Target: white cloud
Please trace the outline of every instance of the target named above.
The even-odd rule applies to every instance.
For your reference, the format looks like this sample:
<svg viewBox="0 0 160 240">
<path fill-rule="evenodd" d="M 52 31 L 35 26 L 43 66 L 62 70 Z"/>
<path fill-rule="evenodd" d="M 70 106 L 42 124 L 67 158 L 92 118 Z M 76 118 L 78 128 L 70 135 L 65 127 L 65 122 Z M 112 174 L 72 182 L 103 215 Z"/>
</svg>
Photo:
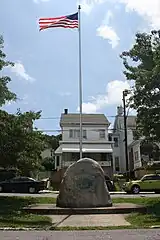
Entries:
<svg viewBox="0 0 160 240">
<path fill-rule="evenodd" d="M 81 4 L 83 12 L 90 13 L 97 4 L 100 4 L 106 2 L 106 3 L 108 2 L 113 3 L 114 6 L 118 6 L 115 4 L 119 3 L 120 4 L 124 4 L 126 8 L 126 12 L 134 11 L 138 13 L 137 14 L 144 18 L 149 23 L 150 27 L 157 29 L 159 29 L 160 27 L 160 0 L 79 0 L 80 5 Z"/>
<path fill-rule="evenodd" d="M 113 27 L 109 25 L 110 20 L 113 18 L 113 13 L 109 10 L 106 15 L 100 26 L 100 27 L 97 28 L 97 36 L 99 36 L 103 38 L 103 39 L 107 39 L 112 46 L 112 48 L 115 48 L 118 44 L 120 40 L 120 39 L 117 34 Z"/>
<path fill-rule="evenodd" d="M 28 74 L 25 69 L 24 65 L 19 61 L 15 63 L 13 67 L 10 68 L 12 72 L 16 74 L 17 76 L 22 78 L 27 81 L 32 82 L 36 80 Z"/>
<path fill-rule="evenodd" d="M 107 0 L 79 0 L 78 3 L 79 4 L 81 5 L 82 11 L 86 13 L 86 14 L 90 14 L 93 9 L 97 4 L 101 4 L 105 2 Z"/>
<path fill-rule="evenodd" d="M 97 97 L 92 97 L 91 101 L 86 102 L 83 103 L 82 108 L 83 113 L 94 113 L 98 112 L 104 108 L 110 105 L 117 105 L 122 103 L 122 94 L 123 90 L 128 89 L 130 89 L 129 83 L 126 81 L 115 80 L 110 82 L 109 82 L 106 87 L 106 93 L 101 95 L 95 96 Z M 76 109 L 79 110 L 79 109 L 80 108 Z"/>
<path fill-rule="evenodd" d="M 51 0 L 33 0 L 33 2 L 37 4 L 41 2 L 49 2 Z"/>
<path fill-rule="evenodd" d="M 97 36 L 99 36 L 103 38 L 104 39 L 108 39 L 109 43 L 113 46 L 111 47 L 114 48 L 118 45 L 120 39 L 114 29 L 110 26 L 101 25 L 97 30 Z"/>
<path fill-rule="evenodd" d="M 149 24 L 152 28 L 156 28 L 156 29 L 160 27 L 160 0 L 117 0 L 115 1 L 121 3 L 125 4 L 127 13 L 128 12 L 130 11 L 134 11 L 136 12 L 146 20 L 147 20 Z"/>
</svg>

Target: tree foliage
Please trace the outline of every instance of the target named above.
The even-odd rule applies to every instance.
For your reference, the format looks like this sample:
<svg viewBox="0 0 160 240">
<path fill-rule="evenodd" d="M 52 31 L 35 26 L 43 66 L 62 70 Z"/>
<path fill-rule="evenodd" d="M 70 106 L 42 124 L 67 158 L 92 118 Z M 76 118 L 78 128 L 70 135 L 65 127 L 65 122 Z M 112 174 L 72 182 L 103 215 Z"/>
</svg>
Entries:
<svg viewBox="0 0 160 240">
<path fill-rule="evenodd" d="M 29 175 L 31 171 L 37 170 L 41 165 L 42 157 L 41 159 L 41 154 L 45 147 L 46 142 L 41 132 L 33 129 L 33 125 L 35 120 L 39 119 L 41 115 L 41 112 L 33 112 L 31 111 L 22 113 L 19 109 L 16 114 L 8 114 L 6 111 L 0 110 L 0 167 L 6 168 L 15 168 L 17 169 L 22 173 L 20 174 Z M 16 94 L 12 93 L 8 88 L 8 83 L 12 80 L 7 76 L 2 76 L 0 79 L 0 107 L 6 103 L 7 101 L 16 100 Z M 9 66 L 13 66 L 14 64 L 10 62 L 5 60 L 6 56 L 3 51 L 3 39 L 0 35 L 0 72 L 2 72 L 3 68 Z"/>
<path fill-rule="evenodd" d="M 12 92 L 9 90 L 7 84 L 12 80 L 7 76 L 3 76 L 1 77 L 0 78 L 0 106 L 1 106 L 6 103 L 6 101 L 16 100 L 16 94 Z M 4 67 L 13 66 L 14 64 L 10 62 L 5 60 L 6 56 L 4 52 L 2 51 L 3 49 L 3 38 L 0 34 L 0 71 L 2 71 Z"/>
<path fill-rule="evenodd" d="M 33 121 L 40 117 L 40 112 L 35 113 L 33 112 L 28 112 L 24 113 L 18 112 L 16 115 L 10 114 L 4 111 L 0 111 L 0 131 L 1 135 L 0 140 L 0 166 L 4 168 L 16 168 L 20 170 L 22 174 L 29 175 L 30 172 L 38 168 L 41 164 L 41 152 L 45 149 L 45 144 L 42 133 L 38 131 L 33 130 Z"/>
<path fill-rule="evenodd" d="M 160 141 L 160 32 L 152 31 L 151 34 L 143 33 L 137 33 L 136 36 L 135 43 L 131 50 L 123 52 L 121 56 L 125 69 L 124 73 L 128 81 L 129 80 L 134 80 L 133 94 L 130 99 L 131 103 L 131 107 L 137 110 L 137 130 L 140 135 L 144 136 L 148 139 L 154 141 Z"/>
<path fill-rule="evenodd" d="M 45 140 L 49 148 L 53 148 L 51 149 L 56 150 L 57 149 L 59 145 L 59 141 L 62 140 L 62 135 L 60 134 L 55 136 L 53 135 L 49 135 L 45 134 L 44 137 Z"/>
<path fill-rule="evenodd" d="M 53 157 L 46 157 L 42 162 L 42 166 L 44 167 L 45 171 L 51 171 L 55 169 L 55 158 Z"/>
<path fill-rule="evenodd" d="M 62 135 L 60 134 L 55 136 L 53 135 L 46 135 L 45 133 L 44 138 L 44 139 L 46 143 L 46 148 L 51 148 L 53 152 L 53 156 L 51 157 L 47 157 L 43 159 L 42 164 L 42 165 L 46 171 L 50 171 L 54 170 L 55 166 L 55 159 L 54 152 L 59 146 L 59 141 L 62 140 Z"/>
</svg>

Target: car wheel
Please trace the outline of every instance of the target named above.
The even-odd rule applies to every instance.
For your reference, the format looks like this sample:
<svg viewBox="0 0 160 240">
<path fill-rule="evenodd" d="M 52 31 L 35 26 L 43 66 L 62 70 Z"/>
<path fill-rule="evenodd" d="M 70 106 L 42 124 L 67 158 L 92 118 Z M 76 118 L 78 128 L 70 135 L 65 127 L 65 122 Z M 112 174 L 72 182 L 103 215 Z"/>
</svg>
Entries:
<svg viewBox="0 0 160 240">
<path fill-rule="evenodd" d="M 28 192 L 33 194 L 33 193 L 37 192 L 36 191 L 35 187 L 29 187 Z"/>
<path fill-rule="evenodd" d="M 4 187 L 0 186 L 0 192 L 3 192 L 3 188 Z"/>
<path fill-rule="evenodd" d="M 131 190 L 133 194 L 139 194 L 140 191 L 140 187 L 138 185 L 134 185 Z"/>
</svg>

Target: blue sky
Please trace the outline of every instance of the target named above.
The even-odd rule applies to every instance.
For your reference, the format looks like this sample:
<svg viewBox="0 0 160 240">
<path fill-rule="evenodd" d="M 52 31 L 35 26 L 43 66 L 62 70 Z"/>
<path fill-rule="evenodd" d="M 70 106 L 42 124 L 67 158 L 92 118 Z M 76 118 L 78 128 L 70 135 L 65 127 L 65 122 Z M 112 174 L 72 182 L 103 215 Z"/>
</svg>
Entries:
<svg viewBox="0 0 160 240">
<path fill-rule="evenodd" d="M 68 108 L 70 112 L 77 112 L 79 102 L 78 79 L 78 31 L 67 29 L 51 29 L 39 32 L 38 27 L 38 17 L 55 17 L 70 14 L 77 11 L 77 4 L 80 3 L 82 7 L 82 60 L 83 82 L 83 112 L 88 113 L 102 112 L 108 116 L 112 116 L 116 114 L 116 106 L 121 104 L 122 92 L 125 88 L 129 88 L 129 83 L 125 81 L 123 74 L 123 66 L 119 54 L 125 50 L 129 50 L 134 42 L 134 36 L 137 31 L 148 31 L 152 28 L 158 28 L 160 25 L 160 0 L 79 0 L 79 2 L 72 0 L 67 1 L 61 0 L 1 0 L 1 4 L 0 27 L 5 43 L 5 50 L 8 59 L 15 63 L 15 67 L 5 69 L 4 73 L 12 77 L 12 81 L 9 87 L 18 94 L 19 100 L 15 103 L 9 103 L 3 108 L 10 112 L 15 112 L 18 107 L 23 111 L 36 110 L 42 110 L 42 119 L 37 122 L 37 126 L 41 129 L 48 130 L 55 130 L 59 129 L 59 118 L 64 108 Z M 55 119 L 43 119 L 51 117 Z M 115 118 L 109 118 L 111 122 Z M 53 135 L 59 132 L 53 131 Z"/>
</svg>

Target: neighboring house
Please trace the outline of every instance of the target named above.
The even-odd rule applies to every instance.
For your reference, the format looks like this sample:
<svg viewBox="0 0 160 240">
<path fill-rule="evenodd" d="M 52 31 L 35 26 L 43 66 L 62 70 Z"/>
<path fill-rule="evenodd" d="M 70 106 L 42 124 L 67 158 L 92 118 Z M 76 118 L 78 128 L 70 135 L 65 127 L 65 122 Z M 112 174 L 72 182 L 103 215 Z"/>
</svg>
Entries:
<svg viewBox="0 0 160 240">
<path fill-rule="evenodd" d="M 52 148 L 48 148 L 44 150 L 41 154 L 42 159 L 48 158 L 52 158 L 54 155 L 54 150 Z"/>
<path fill-rule="evenodd" d="M 110 124 L 104 114 L 82 114 L 83 136 L 83 146 L 82 144 L 83 157 L 91 158 L 97 161 L 101 166 L 106 174 L 112 177 L 113 168 L 112 167 L 112 152 L 113 154 L 112 146 L 112 142 L 108 140 L 108 128 Z M 79 114 L 70 114 L 66 108 L 65 113 L 61 114 L 60 125 L 62 132 L 62 141 L 60 141 L 60 145 L 55 152 L 55 156 L 56 168 L 61 169 L 65 169 L 73 163 L 79 159 L 80 152 L 79 147 L 80 125 L 79 118 Z"/>
<path fill-rule="evenodd" d="M 119 173 L 117 172 L 124 173 L 126 172 L 126 163 L 125 150 L 125 146 L 124 123 L 123 110 L 122 106 L 118 106 L 120 107 L 117 107 L 117 115 L 115 118 L 113 129 L 112 133 L 110 134 L 111 140 L 112 141 L 114 142 L 113 149 L 113 165 L 114 173 Z M 128 116 L 127 119 L 127 127 L 128 145 L 129 145 L 133 142 L 134 138 L 134 133 L 136 126 L 136 116 Z M 131 162 L 129 162 L 129 166 L 131 170 L 133 167 L 133 163 Z"/>
<path fill-rule="evenodd" d="M 149 167 L 152 171 L 152 166 L 154 167 L 155 165 L 155 169 L 160 170 L 160 144 L 158 143 L 146 143 L 144 138 L 141 138 L 141 139 L 133 141 L 128 147 L 129 157 L 130 162 L 133 162 L 133 168 L 135 173 L 135 177 L 138 178 L 142 177 L 145 173 L 144 169 L 149 169 Z"/>
</svg>

